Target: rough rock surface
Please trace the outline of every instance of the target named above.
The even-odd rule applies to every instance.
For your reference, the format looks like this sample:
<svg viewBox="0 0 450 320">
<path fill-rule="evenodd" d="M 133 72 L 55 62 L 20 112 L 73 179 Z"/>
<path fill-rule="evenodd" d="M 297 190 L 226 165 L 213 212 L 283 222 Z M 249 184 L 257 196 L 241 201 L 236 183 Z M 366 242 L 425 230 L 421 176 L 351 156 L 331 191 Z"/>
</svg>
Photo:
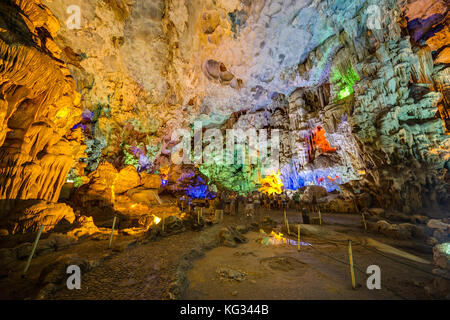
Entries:
<svg viewBox="0 0 450 320">
<path fill-rule="evenodd" d="M 365 193 L 370 197 L 373 206 L 396 209 L 411 215 L 427 210 L 438 217 L 449 201 L 447 188 L 449 151 L 449 94 L 450 70 L 448 66 L 448 3 L 443 0 L 423 1 L 366 0 L 297 1 L 179 0 L 122 0 L 108 1 L 74 0 L 7 0 L 0 4 L 1 11 L 9 13 L 0 18 L 0 208 L 12 208 L 15 200 L 39 199 L 56 202 L 68 174 L 77 186 L 74 202 L 95 210 L 113 209 L 117 196 L 142 185 L 147 189 L 159 188 L 164 183 L 167 189 L 186 191 L 193 181 L 192 172 L 219 187 L 244 192 L 256 190 L 263 172 L 274 164 L 213 165 L 181 166 L 166 173 L 171 153 L 180 140 L 172 136 L 176 129 L 192 129 L 196 119 L 206 128 L 214 128 L 223 133 L 228 129 L 268 129 L 271 143 L 275 141 L 275 129 L 280 131 L 279 170 L 284 187 L 293 190 L 310 185 L 320 186 L 329 191 L 341 190 L 345 201 Z M 162 176 L 161 182 L 154 176 L 138 175 L 145 171 Z M 68 14 L 69 7 L 75 9 L 75 17 Z M 194 187 L 204 188 L 205 180 Z M 78 8 L 81 15 L 77 22 L 76 13 Z M 435 236 L 442 238 L 439 229 Z"/>
<path fill-rule="evenodd" d="M 61 203 L 50 203 L 43 201 L 37 203 L 15 211 L 10 213 L 2 222 L 6 227 L 10 234 L 32 232 L 36 232 L 43 226 L 43 232 L 47 232 L 53 229 L 63 219 L 70 223 L 75 222 L 75 215 L 72 208 L 65 204 Z"/>
<path fill-rule="evenodd" d="M 47 7 L 43 6 L 40 0 L 32 1 L 18 1 L 1 1 L 0 10 L 5 13 L 0 19 L 0 178 L 0 207 L 10 208 L 14 205 L 3 199 L 41 199 L 49 201 L 56 201 L 70 169 L 84 152 L 84 147 L 80 145 L 83 138 L 81 130 L 70 130 L 79 120 L 82 110 L 80 106 L 81 96 L 76 90 L 76 83 L 66 66 L 61 59 L 62 51 L 54 41 L 60 25 L 58 20 Z"/>
</svg>

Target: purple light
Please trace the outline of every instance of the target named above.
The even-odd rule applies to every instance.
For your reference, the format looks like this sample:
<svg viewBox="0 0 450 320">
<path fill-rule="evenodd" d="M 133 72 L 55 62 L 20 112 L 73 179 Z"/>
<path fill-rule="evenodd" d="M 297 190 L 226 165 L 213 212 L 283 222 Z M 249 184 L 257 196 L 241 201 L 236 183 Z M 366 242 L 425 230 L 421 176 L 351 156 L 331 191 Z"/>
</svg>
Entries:
<svg viewBox="0 0 450 320">
<path fill-rule="evenodd" d="M 83 120 L 87 120 L 92 121 L 92 119 L 93 119 L 95 115 L 94 112 L 91 111 L 87 109 L 86 109 L 82 112 L 82 116 Z"/>
</svg>

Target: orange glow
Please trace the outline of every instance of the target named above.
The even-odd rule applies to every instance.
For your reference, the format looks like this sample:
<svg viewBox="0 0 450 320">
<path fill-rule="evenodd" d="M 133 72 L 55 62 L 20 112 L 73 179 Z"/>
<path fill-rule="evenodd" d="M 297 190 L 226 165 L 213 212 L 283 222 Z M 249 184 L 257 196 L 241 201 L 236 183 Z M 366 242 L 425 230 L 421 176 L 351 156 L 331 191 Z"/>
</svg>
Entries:
<svg viewBox="0 0 450 320">
<path fill-rule="evenodd" d="M 116 200 L 115 193 L 115 185 L 117 180 L 119 176 L 117 173 L 112 184 L 111 189 L 111 201 L 114 208 L 115 198 Z"/>
<path fill-rule="evenodd" d="M 282 182 L 280 176 L 281 174 L 279 170 L 277 174 L 266 176 L 265 178 L 261 180 L 261 184 L 262 186 L 257 190 L 259 191 L 270 195 L 277 194 L 281 194 L 282 192 L 283 183 Z"/>
<path fill-rule="evenodd" d="M 160 168 L 160 173 L 162 176 L 166 176 L 168 175 L 170 170 L 170 166 L 167 166 Z"/>
<path fill-rule="evenodd" d="M 284 238 L 282 233 L 278 233 L 278 235 L 276 232 L 272 231 L 270 235 L 272 237 L 277 241 L 279 241 L 284 242 L 285 240 L 285 238 Z"/>
<path fill-rule="evenodd" d="M 436 155 L 444 159 L 445 160 L 449 160 L 450 158 L 450 149 L 440 146 L 435 148 L 434 148 L 430 150 L 430 154 Z"/>
<path fill-rule="evenodd" d="M 332 148 L 330 144 L 327 140 L 325 136 L 325 130 L 320 126 L 319 126 L 314 130 L 313 135 L 313 143 L 315 147 L 315 149 L 319 149 L 322 153 L 332 152 L 336 152 L 336 148 Z"/>
<path fill-rule="evenodd" d="M 68 117 L 69 111 L 68 107 L 65 107 L 61 109 L 57 112 L 56 117 L 57 118 L 59 119 L 66 118 Z"/>
<path fill-rule="evenodd" d="M 284 237 L 285 236 L 281 233 L 277 233 L 274 231 L 272 231 L 269 235 L 269 239 L 267 244 L 276 245 L 286 244 L 290 243 L 290 240 Z"/>
</svg>

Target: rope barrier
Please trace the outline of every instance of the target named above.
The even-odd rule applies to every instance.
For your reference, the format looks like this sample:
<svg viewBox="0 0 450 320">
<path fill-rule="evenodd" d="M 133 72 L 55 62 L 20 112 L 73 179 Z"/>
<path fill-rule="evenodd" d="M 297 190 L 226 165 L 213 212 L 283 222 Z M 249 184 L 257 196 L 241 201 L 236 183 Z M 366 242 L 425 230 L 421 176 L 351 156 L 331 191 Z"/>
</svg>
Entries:
<svg viewBox="0 0 450 320">
<path fill-rule="evenodd" d="M 332 256 L 319 250 L 313 246 L 312 245 L 308 247 L 312 248 L 316 252 L 333 260 L 342 264 L 346 266 L 350 266 L 350 264 L 346 262 Z M 383 285 L 383 286 L 395 295 L 403 300 L 407 300 L 407 298 L 406 298 L 394 290 L 390 287 L 384 284 Z M 354 264 L 353 265 L 354 269 L 365 275 L 367 275 L 360 267 Z"/>
<path fill-rule="evenodd" d="M 433 274 L 433 273 L 416 266 L 409 264 L 394 258 L 386 255 L 378 251 L 378 250 L 367 247 L 366 245 L 358 241 L 352 239 L 352 243 L 357 244 L 361 246 L 365 249 L 372 252 L 391 260 L 397 263 L 402 265 L 407 266 L 418 271 L 425 273 L 434 277 L 438 277 L 442 278 L 446 280 L 450 280 L 450 278 L 443 275 L 435 274 Z M 314 237 L 317 237 L 324 240 L 329 243 L 333 244 L 340 243 L 346 243 L 349 241 L 347 240 L 331 240 L 324 237 L 318 235 L 314 235 Z"/>
</svg>

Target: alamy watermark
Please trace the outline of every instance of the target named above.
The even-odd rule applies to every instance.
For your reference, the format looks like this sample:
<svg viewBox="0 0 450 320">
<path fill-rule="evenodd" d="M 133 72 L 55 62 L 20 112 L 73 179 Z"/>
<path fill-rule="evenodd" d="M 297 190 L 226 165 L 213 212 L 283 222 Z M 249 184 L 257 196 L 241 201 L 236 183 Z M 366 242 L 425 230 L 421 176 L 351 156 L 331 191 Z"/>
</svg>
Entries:
<svg viewBox="0 0 450 320">
<path fill-rule="evenodd" d="M 70 15 L 66 21 L 66 25 L 69 30 L 81 29 L 81 19 L 82 17 L 81 12 L 81 8 L 77 5 L 71 5 L 67 7 L 66 13 Z"/>
<path fill-rule="evenodd" d="M 381 288 L 381 270 L 379 266 L 377 265 L 371 265 L 367 267 L 366 273 L 370 275 L 366 281 L 366 285 L 369 290 L 373 290 L 375 289 L 380 290 Z"/>
<path fill-rule="evenodd" d="M 66 273 L 71 275 L 67 278 L 66 285 L 69 290 L 77 289 L 77 290 L 81 289 L 81 270 L 79 266 L 75 265 L 71 265 L 67 267 Z"/>
<path fill-rule="evenodd" d="M 227 129 L 225 137 L 220 129 L 213 128 L 204 130 L 201 120 L 193 123 L 193 130 L 181 129 L 175 130 L 172 134 L 171 140 L 179 143 L 171 149 L 171 162 L 177 165 L 183 164 L 232 165 L 254 165 L 258 164 L 262 169 L 262 174 L 272 174 L 278 171 L 279 167 L 280 141 L 280 131 L 276 129 L 270 131 L 270 140 L 268 137 L 269 132 L 265 129 L 256 130 L 254 127 L 247 130 L 237 129 Z"/>
</svg>

